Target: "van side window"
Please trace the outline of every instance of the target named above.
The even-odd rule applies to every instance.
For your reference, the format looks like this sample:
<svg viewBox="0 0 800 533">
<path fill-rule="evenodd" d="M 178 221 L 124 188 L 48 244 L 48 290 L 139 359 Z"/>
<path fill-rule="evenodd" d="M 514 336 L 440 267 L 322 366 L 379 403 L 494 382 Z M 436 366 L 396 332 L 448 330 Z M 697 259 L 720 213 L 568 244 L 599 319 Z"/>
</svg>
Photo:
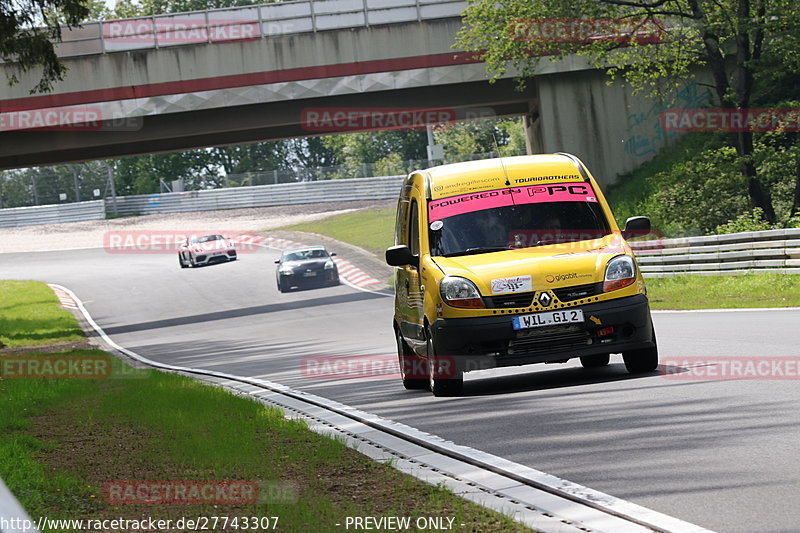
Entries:
<svg viewBox="0 0 800 533">
<path fill-rule="evenodd" d="M 413 255 L 419 255 L 419 240 L 418 207 L 417 202 L 414 198 L 411 203 L 410 209 L 409 232 L 409 241 L 408 245 L 410 250 Z"/>
<path fill-rule="evenodd" d="M 398 205 L 395 230 L 395 244 L 398 245 L 408 244 L 408 220 L 409 202 L 407 198 L 400 198 Z"/>
</svg>

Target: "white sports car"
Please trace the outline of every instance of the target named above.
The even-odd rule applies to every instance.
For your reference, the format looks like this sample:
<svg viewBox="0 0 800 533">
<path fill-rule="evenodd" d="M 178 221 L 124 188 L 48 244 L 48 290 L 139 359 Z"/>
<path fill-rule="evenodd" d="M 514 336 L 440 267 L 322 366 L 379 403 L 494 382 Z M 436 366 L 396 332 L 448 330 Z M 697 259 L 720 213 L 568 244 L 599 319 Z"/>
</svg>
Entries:
<svg viewBox="0 0 800 533">
<path fill-rule="evenodd" d="M 183 241 L 178 252 L 178 258 L 181 268 L 194 267 L 219 262 L 233 261 L 237 259 L 237 253 L 232 241 L 218 234 L 195 237 Z"/>
</svg>

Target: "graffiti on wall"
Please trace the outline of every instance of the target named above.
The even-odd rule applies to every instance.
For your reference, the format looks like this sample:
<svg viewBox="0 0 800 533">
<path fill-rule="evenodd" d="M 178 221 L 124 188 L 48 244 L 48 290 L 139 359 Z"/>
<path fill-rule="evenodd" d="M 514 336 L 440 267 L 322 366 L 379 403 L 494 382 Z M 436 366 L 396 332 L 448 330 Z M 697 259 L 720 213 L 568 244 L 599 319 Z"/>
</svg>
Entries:
<svg viewBox="0 0 800 533">
<path fill-rule="evenodd" d="M 703 108 L 712 105 L 712 94 L 709 88 L 702 89 L 696 81 L 688 83 L 677 92 L 675 105 L 659 101 L 654 103 L 647 111 L 631 113 L 627 116 L 628 127 L 626 131 L 631 135 L 624 142 L 625 153 L 636 157 L 643 157 L 656 154 L 659 149 L 670 139 L 674 137 L 679 133 L 664 131 L 659 117 L 661 113 L 667 109 L 674 109 L 678 108 L 689 109 Z"/>
</svg>

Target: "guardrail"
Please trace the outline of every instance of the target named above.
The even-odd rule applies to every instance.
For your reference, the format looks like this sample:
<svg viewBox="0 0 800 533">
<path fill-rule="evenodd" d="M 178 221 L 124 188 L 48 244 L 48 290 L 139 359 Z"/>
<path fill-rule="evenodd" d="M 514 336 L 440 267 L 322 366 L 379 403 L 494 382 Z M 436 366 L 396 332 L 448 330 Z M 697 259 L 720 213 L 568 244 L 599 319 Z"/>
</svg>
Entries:
<svg viewBox="0 0 800 533">
<path fill-rule="evenodd" d="M 69 57 L 141 49 L 151 49 L 192 44 L 229 42 L 292 34 L 405 22 L 442 18 L 458 17 L 468 4 L 462 0 L 313 0 L 238 7 L 86 23 L 82 27 L 62 31 L 62 41 L 55 46 L 59 57 Z"/>
<path fill-rule="evenodd" d="M 12 227 L 92 220 L 106 219 L 105 202 L 101 200 L 84 202 L 65 204 L 12 208 L 0 209 L 0 227 Z"/>
<path fill-rule="evenodd" d="M 631 242 L 641 270 L 645 277 L 666 277 L 681 274 L 715 275 L 732 274 L 743 274 L 753 272 L 765 272 L 791 274 L 800 274 L 800 228 L 770 230 L 685 238 Z"/>
<path fill-rule="evenodd" d="M 272 206 L 341 201 L 393 199 L 398 197 L 403 176 L 392 176 L 388 177 L 344 179 L 271 185 L 242 187 L 160 194 L 116 197 L 116 213 L 122 215 L 184 212 Z M 114 201 L 110 198 L 106 198 L 106 210 L 110 213 L 114 213 Z"/>
</svg>

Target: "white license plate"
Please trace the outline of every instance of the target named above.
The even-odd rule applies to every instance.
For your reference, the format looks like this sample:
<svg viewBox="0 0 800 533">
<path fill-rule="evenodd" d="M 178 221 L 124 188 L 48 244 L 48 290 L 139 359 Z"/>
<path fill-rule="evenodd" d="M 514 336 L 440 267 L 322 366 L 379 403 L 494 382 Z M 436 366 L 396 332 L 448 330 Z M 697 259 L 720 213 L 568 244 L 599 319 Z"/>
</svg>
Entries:
<svg viewBox="0 0 800 533">
<path fill-rule="evenodd" d="M 315 277 L 317 274 L 317 272 L 313 271 L 309 271 L 311 272 L 306 272 L 302 275 L 305 277 Z"/>
<path fill-rule="evenodd" d="M 583 311 L 578 308 L 573 310 L 561 310 L 544 312 L 528 315 L 524 315 L 513 317 L 513 327 L 515 330 L 571 323 L 582 323 L 584 320 Z"/>
</svg>

